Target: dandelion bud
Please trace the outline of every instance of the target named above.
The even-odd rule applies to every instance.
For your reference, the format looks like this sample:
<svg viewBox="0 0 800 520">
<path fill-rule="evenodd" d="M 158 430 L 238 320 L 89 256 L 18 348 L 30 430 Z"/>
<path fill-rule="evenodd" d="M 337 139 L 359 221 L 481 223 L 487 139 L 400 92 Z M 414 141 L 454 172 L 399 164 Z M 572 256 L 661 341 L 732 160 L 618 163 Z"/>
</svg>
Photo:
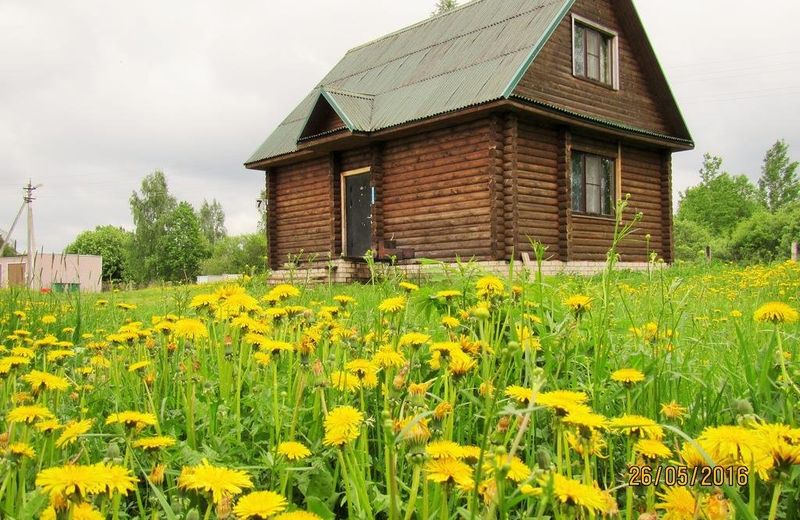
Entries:
<svg viewBox="0 0 800 520">
<path fill-rule="evenodd" d="M 753 413 L 753 408 L 751 404 L 748 400 L 742 399 L 737 399 L 732 402 L 731 406 L 731 410 L 734 415 L 749 415 Z"/>
<path fill-rule="evenodd" d="M 188 512 L 186 516 L 186 520 L 200 520 L 200 515 L 197 509 L 193 508 Z"/>
<path fill-rule="evenodd" d="M 543 470 L 549 470 L 551 466 L 552 462 L 550 454 L 548 450 L 543 447 L 539 447 L 536 452 L 536 459 L 538 467 Z"/>
<path fill-rule="evenodd" d="M 231 498 L 225 494 L 216 506 L 216 511 L 217 517 L 221 520 L 230 518 L 232 513 L 232 507 Z"/>
<path fill-rule="evenodd" d="M 119 458 L 121 454 L 118 444 L 114 443 L 109 443 L 106 450 L 106 458 L 113 460 Z"/>
<path fill-rule="evenodd" d="M 638 520 L 658 520 L 658 516 L 657 513 L 651 512 L 646 512 L 641 514 L 638 518 Z"/>
<path fill-rule="evenodd" d="M 4 433 L 0 433 L 0 448 L 6 448 L 8 444 L 9 438 L 9 433 L 7 432 L 2 432 Z"/>
<path fill-rule="evenodd" d="M 165 468 L 164 464 L 158 464 L 154 466 L 149 475 L 149 479 L 151 480 L 153 484 L 159 486 L 163 483 L 165 474 Z"/>
</svg>

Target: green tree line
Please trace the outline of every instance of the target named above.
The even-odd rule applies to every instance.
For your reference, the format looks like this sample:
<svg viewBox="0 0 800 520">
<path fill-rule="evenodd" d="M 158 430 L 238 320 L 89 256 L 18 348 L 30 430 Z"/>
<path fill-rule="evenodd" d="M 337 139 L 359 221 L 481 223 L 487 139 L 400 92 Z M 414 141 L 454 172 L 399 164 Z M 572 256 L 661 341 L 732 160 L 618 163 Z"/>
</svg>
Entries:
<svg viewBox="0 0 800 520">
<path fill-rule="evenodd" d="M 129 200 L 134 227 L 131 232 L 120 227 L 105 225 L 80 233 L 64 251 L 70 253 L 99 255 L 103 257 L 103 280 L 111 282 L 132 282 L 142 285 L 158 281 L 193 282 L 198 274 L 257 273 L 265 271 L 266 237 L 264 232 L 229 237 L 225 225 L 225 215 L 220 202 L 204 200 L 198 211 L 188 202 L 177 200 L 169 191 L 166 177 L 162 171 L 156 171 L 143 179 L 139 191 L 133 192 Z"/>
<path fill-rule="evenodd" d="M 800 180 L 798 176 L 798 162 L 790 159 L 788 144 L 779 139 L 765 154 L 760 177 L 755 185 L 746 175 L 734 175 L 724 169 L 722 158 L 706 153 L 700 173 L 701 183 L 681 193 L 675 221 L 675 257 L 684 260 L 696 260 L 705 256 L 706 247 L 710 248 L 713 258 L 748 263 L 777 261 L 789 257 L 791 242 L 800 240 Z"/>
</svg>

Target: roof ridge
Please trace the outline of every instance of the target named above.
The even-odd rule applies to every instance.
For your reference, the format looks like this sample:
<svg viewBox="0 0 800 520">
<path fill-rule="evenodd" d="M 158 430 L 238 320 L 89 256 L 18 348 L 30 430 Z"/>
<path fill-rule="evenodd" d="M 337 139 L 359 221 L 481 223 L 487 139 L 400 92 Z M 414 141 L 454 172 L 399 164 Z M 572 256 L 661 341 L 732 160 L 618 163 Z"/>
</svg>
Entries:
<svg viewBox="0 0 800 520">
<path fill-rule="evenodd" d="M 374 100 L 376 94 L 359 93 L 342 89 L 335 87 L 331 87 L 322 85 L 320 89 L 327 91 L 328 93 L 335 94 L 352 97 L 359 98 L 367 100 Z"/>
<path fill-rule="evenodd" d="M 430 16 L 428 18 L 419 21 L 410 25 L 394 31 L 352 48 L 348 50 L 346 54 L 348 54 L 353 51 L 369 46 L 383 40 L 403 33 L 410 30 L 447 16 L 454 14 L 454 13 L 481 3 L 486 0 L 471 0 L 466 3 L 458 6 L 445 12 Z"/>
<path fill-rule="evenodd" d="M 390 63 L 403 59 L 422 51 L 428 50 L 448 42 L 450 42 L 487 29 L 531 13 L 538 10 L 542 9 L 547 5 L 557 3 L 562 0 L 542 0 L 542 3 L 530 9 L 472 30 L 426 46 L 377 64 L 350 74 L 333 79 L 332 82 L 338 82 L 359 75 L 376 68 L 383 67 Z M 486 0 L 474 0 L 469 4 L 465 4 L 463 7 L 485 1 Z M 537 43 L 532 41 L 529 46 L 533 46 Z"/>
</svg>

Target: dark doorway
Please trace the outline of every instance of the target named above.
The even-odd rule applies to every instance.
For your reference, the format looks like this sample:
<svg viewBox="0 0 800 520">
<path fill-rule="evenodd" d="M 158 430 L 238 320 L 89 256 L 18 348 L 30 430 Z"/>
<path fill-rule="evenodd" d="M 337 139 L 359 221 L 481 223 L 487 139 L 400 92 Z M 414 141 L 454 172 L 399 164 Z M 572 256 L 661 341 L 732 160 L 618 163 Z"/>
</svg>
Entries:
<svg viewBox="0 0 800 520">
<path fill-rule="evenodd" d="M 344 225 L 345 235 L 345 256 L 353 258 L 362 257 L 371 248 L 372 190 L 370 186 L 370 174 L 369 172 L 343 176 L 344 196 L 343 204 L 345 221 Z"/>
</svg>

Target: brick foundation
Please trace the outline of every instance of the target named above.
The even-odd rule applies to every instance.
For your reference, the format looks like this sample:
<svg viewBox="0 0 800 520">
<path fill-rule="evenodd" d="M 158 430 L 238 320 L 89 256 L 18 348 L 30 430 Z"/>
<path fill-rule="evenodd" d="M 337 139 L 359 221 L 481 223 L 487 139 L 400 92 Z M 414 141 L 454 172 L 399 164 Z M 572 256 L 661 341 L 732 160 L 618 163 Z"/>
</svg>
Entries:
<svg viewBox="0 0 800 520">
<path fill-rule="evenodd" d="M 270 283 L 348 283 L 370 281 L 370 269 L 366 263 L 341 259 L 336 259 L 327 267 L 300 268 L 293 270 L 284 269 L 272 271 L 269 279 Z M 508 276 L 510 267 L 508 261 L 486 261 L 460 265 L 455 263 L 439 264 L 429 264 L 409 263 L 394 265 L 379 263 L 374 266 L 378 276 L 401 274 L 411 281 L 422 281 L 428 278 L 441 276 L 447 273 L 456 274 L 466 266 L 481 273 L 492 273 L 501 276 Z M 605 267 L 605 262 L 580 261 L 567 262 L 553 261 L 543 261 L 542 266 L 543 275 L 550 276 L 564 274 L 590 276 L 602 272 Z M 651 264 L 644 262 L 617 262 L 617 270 L 644 271 L 649 268 L 660 269 L 669 265 L 663 263 Z M 514 271 L 517 276 L 522 275 L 525 270 L 532 276 L 537 268 L 535 262 L 525 265 L 522 261 L 514 262 Z"/>
</svg>

